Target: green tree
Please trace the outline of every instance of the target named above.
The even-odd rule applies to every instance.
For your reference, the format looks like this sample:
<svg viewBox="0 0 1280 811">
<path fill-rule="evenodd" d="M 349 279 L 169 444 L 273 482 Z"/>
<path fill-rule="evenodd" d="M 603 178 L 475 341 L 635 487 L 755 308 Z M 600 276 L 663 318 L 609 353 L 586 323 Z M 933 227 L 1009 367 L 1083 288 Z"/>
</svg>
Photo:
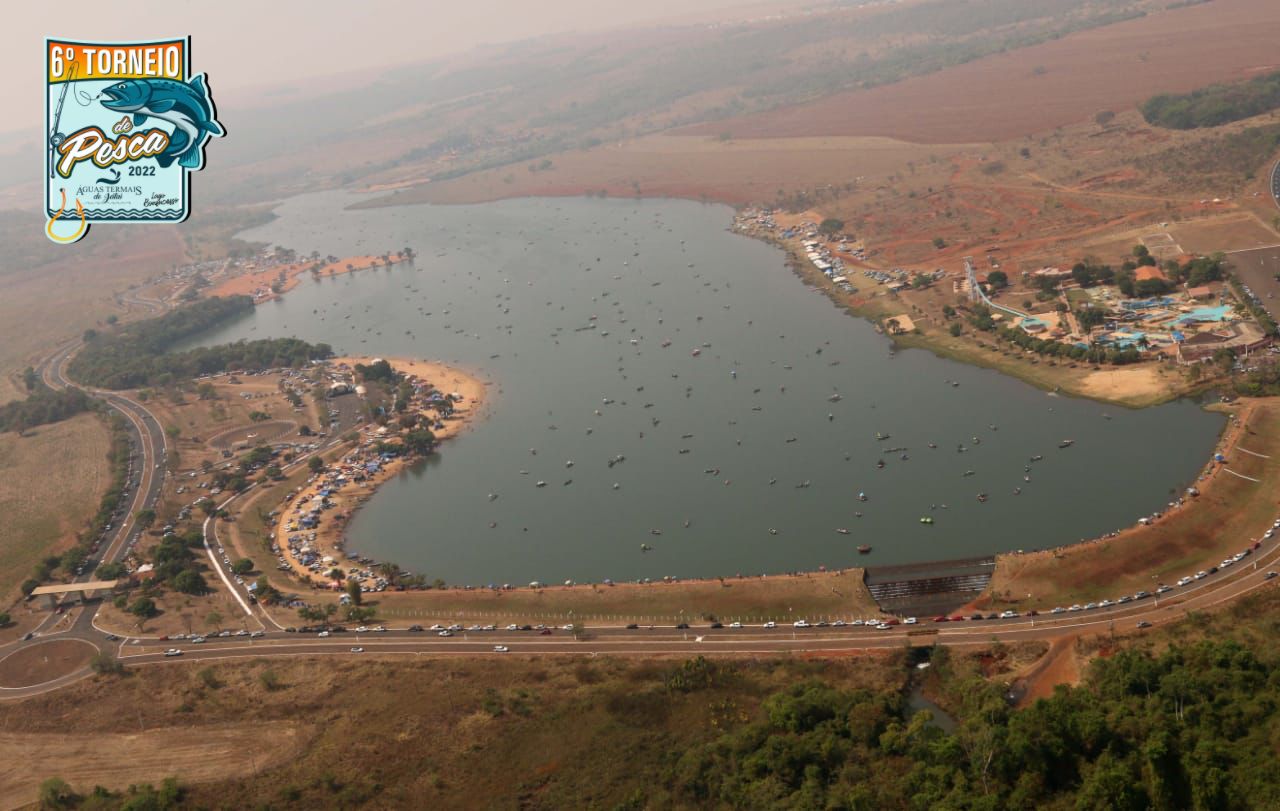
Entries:
<svg viewBox="0 0 1280 811">
<path fill-rule="evenodd" d="M 236 561 L 233 565 L 232 569 L 233 573 L 241 576 L 249 574 L 254 568 L 254 564 L 252 560 L 247 558 L 243 558 Z"/>
<path fill-rule="evenodd" d="M 314 473 L 318 473 L 324 470 L 325 466 L 324 460 L 319 456 L 314 456 L 309 459 L 308 464 L 309 469 Z"/>
<path fill-rule="evenodd" d="M 834 218 L 826 218 L 820 223 L 818 228 L 819 232 L 828 237 L 841 233 L 844 229 L 845 225 L 844 221 Z"/>
<path fill-rule="evenodd" d="M 71 808 L 76 799 L 76 795 L 66 781 L 58 777 L 52 777 L 45 780 L 40 784 L 38 796 L 40 807 L 45 809 Z"/>
<path fill-rule="evenodd" d="M 208 593 L 210 588 L 202 573 L 190 568 L 182 570 L 173 577 L 171 584 L 174 589 L 184 594 L 201 595 Z"/>
<path fill-rule="evenodd" d="M 363 599 L 363 594 L 360 583 L 356 578 L 351 578 L 346 580 L 345 588 L 346 592 L 354 606 L 361 606 Z"/>
<path fill-rule="evenodd" d="M 154 600 L 149 597 L 140 597 L 131 604 L 129 608 L 130 612 L 141 619 L 145 619 L 153 617 L 158 613 Z"/>
<path fill-rule="evenodd" d="M 1008 278 L 1006 272 L 999 270 L 992 270 L 987 277 L 987 283 L 994 289 L 999 290 L 1008 286 Z"/>
<path fill-rule="evenodd" d="M 206 615 L 205 619 L 207 624 L 220 632 L 222 629 L 222 623 L 224 619 L 220 612 L 213 610 Z"/>
<path fill-rule="evenodd" d="M 156 512 L 152 509 L 147 508 L 137 512 L 134 517 L 137 524 L 143 529 L 150 528 L 154 523 L 157 517 Z"/>
</svg>

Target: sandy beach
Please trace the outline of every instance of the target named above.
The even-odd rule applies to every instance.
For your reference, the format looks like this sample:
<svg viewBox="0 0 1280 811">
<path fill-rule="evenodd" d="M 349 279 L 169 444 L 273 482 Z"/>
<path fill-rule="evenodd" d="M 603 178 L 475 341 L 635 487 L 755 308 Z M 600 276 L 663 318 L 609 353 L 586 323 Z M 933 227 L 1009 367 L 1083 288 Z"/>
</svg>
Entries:
<svg viewBox="0 0 1280 811">
<path fill-rule="evenodd" d="M 326 566 L 318 575 L 302 563 L 290 548 L 289 537 L 314 533 L 315 537 L 307 541 L 306 546 L 324 559 L 332 558 L 334 565 L 349 569 L 354 564 L 344 547 L 346 525 L 359 507 L 371 497 L 379 485 L 397 475 L 415 460 L 399 457 L 382 462 L 376 472 L 362 472 L 361 480 L 350 482 L 335 490 L 322 473 L 314 476 L 298 491 L 290 495 L 280 507 L 281 517 L 273 532 L 275 541 L 293 574 L 306 582 L 330 583 L 324 575 L 330 567 Z M 485 403 L 486 383 L 473 373 L 440 362 L 397 358 L 385 358 L 397 372 L 418 383 L 426 383 L 447 394 L 460 396 L 452 416 L 443 420 L 443 427 L 431 429 L 439 441 L 456 436 L 473 424 L 482 413 Z M 331 489 L 321 526 L 311 531 L 290 528 L 301 505 L 314 499 L 322 489 Z M 338 460 L 330 460 L 330 470 L 387 436 L 378 434 L 378 426 L 370 424 L 358 429 L 359 438 L 354 446 L 347 444 Z M 345 356 L 329 360 L 332 369 L 341 369 L 373 363 L 373 358 Z"/>
</svg>

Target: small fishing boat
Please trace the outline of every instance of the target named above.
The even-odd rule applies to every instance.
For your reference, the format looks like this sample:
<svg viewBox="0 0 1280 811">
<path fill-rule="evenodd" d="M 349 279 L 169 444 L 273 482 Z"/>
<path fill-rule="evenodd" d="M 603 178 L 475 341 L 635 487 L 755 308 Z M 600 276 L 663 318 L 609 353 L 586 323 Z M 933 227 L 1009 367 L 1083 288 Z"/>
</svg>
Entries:
<svg viewBox="0 0 1280 811">
<path fill-rule="evenodd" d="M 864 492 L 859 492 L 858 496 L 858 500 L 864 502 L 868 500 L 868 498 Z"/>
<path fill-rule="evenodd" d="M 1030 461 L 1034 462 L 1039 461 L 1043 459 L 1043 455 L 1035 455 L 1030 457 Z"/>
<path fill-rule="evenodd" d="M 861 554 L 867 554 L 871 552 L 872 548 L 870 545 L 864 544 L 857 547 L 857 551 Z"/>
<path fill-rule="evenodd" d="M 978 493 L 977 499 L 979 502 L 984 503 L 988 500 L 987 494 L 983 493 Z"/>
<path fill-rule="evenodd" d="M 691 353 L 693 357 L 697 357 L 701 355 L 701 350 L 699 349 L 694 349 Z"/>
<path fill-rule="evenodd" d="M 847 535 L 851 532 L 846 528 L 836 528 L 836 532 L 840 534 Z"/>
<path fill-rule="evenodd" d="M 922 524 L 930 525 L 934 523 L 934 519 L 930 516 L 924 516 L 919 519 Z"/>
<path fill-rule="evenodd" d="M 1074 444 L 1074 439 L 1066 439 L 1059 443 L 1058 448 L 1065 448 L 1069 447 Z"/>
<path fill-rule="evenodd" d="M 883 459 L 879 460 L 878 459 L 877 466 L 876 464 L 877 469 L 882 469 L 885 467 L 885 463 Z"/>
<path fill-rule="evenodd" d="M 541 487 L 546 487 L 546 482 L 542 480 L 540 480 L 536 482 L 536 487 L 542 488 Z"/>
</svg>

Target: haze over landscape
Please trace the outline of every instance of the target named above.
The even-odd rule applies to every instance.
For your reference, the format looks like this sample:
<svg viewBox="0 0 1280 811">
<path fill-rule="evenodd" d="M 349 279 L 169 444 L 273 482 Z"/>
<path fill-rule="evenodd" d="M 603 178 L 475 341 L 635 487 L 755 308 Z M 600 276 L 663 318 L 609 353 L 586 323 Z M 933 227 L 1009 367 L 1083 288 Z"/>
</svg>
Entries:
<svg viewBox="0 0 1280 811">
<path fill-rule="evenodd" d="M 1280 58 L 1280 5 L 1263 0 L 919 0 L 470 3 L 172 5 L 149 2 L 5 11 L 0 159 L 0 717 L 0 749 L 30 766 L 0 774 L 0 808 L 1269 808 L 1277 806 L 1275 647 L 1280 489 Z M 185 86 L 123 75 L 39 87 L 46 37 L 103 44 L 191 35 L 191 72 Z M 185 222 L 76 226 L 78 204 L 95 220 L 115 201 L 195 167 Z M 54 169 L 94 122 L 136 148 Z M 172 218 L 169 200 L 133 219 Z"/>
</svg>

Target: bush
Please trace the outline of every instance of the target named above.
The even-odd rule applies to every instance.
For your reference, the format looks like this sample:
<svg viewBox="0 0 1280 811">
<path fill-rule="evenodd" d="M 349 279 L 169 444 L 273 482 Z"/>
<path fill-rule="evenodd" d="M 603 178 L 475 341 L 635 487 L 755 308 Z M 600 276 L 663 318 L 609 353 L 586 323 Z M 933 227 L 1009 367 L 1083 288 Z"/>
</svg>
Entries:
<svg viewBox="0 0 1280 811">
<path fill-rule="evenodd" d="M 109 652 L 105 651 L 101 651 L 94 656 L 91 661 L 90 666 L 94 673 L 101 675 L 120 675 L 124 673 L 124 665 Z"/>
</svg>

